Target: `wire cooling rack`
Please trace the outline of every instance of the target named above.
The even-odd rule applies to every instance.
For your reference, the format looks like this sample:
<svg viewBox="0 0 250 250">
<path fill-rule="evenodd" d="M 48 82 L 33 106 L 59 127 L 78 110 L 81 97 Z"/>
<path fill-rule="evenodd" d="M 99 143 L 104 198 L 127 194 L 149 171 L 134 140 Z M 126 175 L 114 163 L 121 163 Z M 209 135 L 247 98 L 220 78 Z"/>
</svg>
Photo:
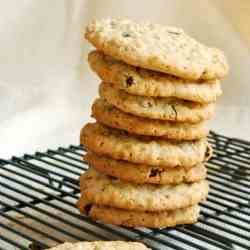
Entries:
<svg viewBox="0 0 250 250">
<path fill-rule="evenodd" d="M 66 241 L 103 240 L 134 240 L 143 242 L 153 249 L 175 249 L 179 250 L 200 249 L 204 250 L 217 249 L 250 249 L 250 142 L 229 138 L 212 132 L 208 138 L 214 149 L 214 156 L 207 164 L 209 181 L 211 189 L 207 201 L 201 205 L 202 209 L 199 221 L 193 225 L 180 226 L 168 229 L 153 230 L 141 228 L 131 229 L 104 224 L 95 222 L 84 216 L 79 214 L 75 208 L 75 204 L 79 196 L 78 179 L 80 174 L 87 169 L 87 164 L 80 159 L 85 150 L 82 146 L 70 146 L 66 148 L 60 147 L 56 150 L 49 150 L 44 153 L 26 154 L 22 157 L 13 157 L 9 160 L 0 160 L 0 250 L 6 249 L 10 250 L 15 249 L 45 249 Z"/>
</svg>

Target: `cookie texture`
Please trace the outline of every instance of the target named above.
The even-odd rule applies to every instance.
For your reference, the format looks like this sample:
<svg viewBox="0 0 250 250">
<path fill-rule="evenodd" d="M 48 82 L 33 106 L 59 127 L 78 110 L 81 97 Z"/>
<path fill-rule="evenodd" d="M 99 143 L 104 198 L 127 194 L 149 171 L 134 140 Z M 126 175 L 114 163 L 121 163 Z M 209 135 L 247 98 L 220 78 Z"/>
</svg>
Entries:
<svg viewBox="0 0 250 250">
<path fill-rule="evenodd" d="M 196 124 L 189 123 L 168 121 L 152 119 L 145 118 L 132 115 L 133 114 L 126 113 L 118 109 L 114 106 L 110 104 L 104 99 L 98 98 L 92 106 L 92 116 L 99 122 L 110 127 L 124 130 L 128 132 L 133 134 L 153 136 L 160 137 L 163 139 L 186 140 L 194 140 L 203 138 L 207 136 L 209 132 L 208 128 L 206 126 L 205 122 L 195 123 Z"/>
<path fill-rule="evenodd" d="M 99 93 L 101 97 L 105 99 L 111 104 L 115 106 L 119 109 L 127 113 L 130 113 L 137 116 L 153 119 L 167 120 L 179 122 L 199 123 L 201 121 L 210 119 L 214 115 L 215 103 L 203 104 L 197 103 L 174 98 L 158 98 L 138 96 L 129 94 L 122 90 L 114 88 L 112 84 L 102 82 L 99 87 Z"/>
<path fill-rule="evenodd" d="M 195 223 L 199 216 L 199 206 L 197 205 L 192 206 L 180 209 L 167 211 L 157 212 L 147 212 L 126 210 L 112 207 L 102 206 L 103 205 L 89 204 L 85 199 L 83 195 L 78 201 L 77 205 L 80 211 L 95 220 L 99 220 L 105 223 L 124 226 L 129 227 L 140 227 L 159 228 L 175 226 L 179 224 L 188 224 Z"/>
<path fill-rule="evenodd" d="M 116 178 L 105 175 L 90 167 L 80 178 L 80 189 L 82 193 L 90 203 L 101 205 L 114 207 L 128 210 L 143 211 L 149 211 L 153 212 L 167 210 L 173 210 L 190 206 L 198 203 L 206 199 L 208 192 L 208 183 L 204 180 L 190 184 L 168 185 L 138 184 L 123 181 Z"/>
<path fill-rule="evenodd" d="M 115 88 L 121 89 L 131 94 L 143 96 L 160 97 L 172 97 L 202 103 L 208 103 L 216 101 L 216 98 L 222 94 L 222 92 L 219 80 L 202 81 L 204 80 L 194 81 L 174 77 L 170 75 L 132 66 L 116 60 L 98 51 L 93 51 L 88 55 L 88 60 L 91 67 L 104 82 L 112 83 Z"/>
<path fill-rule="evenodd" d="M 144 244 L 137 242 L 114 241 L 94 241 L 90 242 L 84 241 L 85 242 L 69 243 L 65 243 L 49 249 L 50 250 L 150 250 L 150 248 L 147 248 Z"/>
<path fill-rule="evenodd" d="M 196 182 L 202 180 L 206 178 L 206 168 L 203 164 L 199 164 L 191 168 L 186 169 L 183 167 L 170 168 L 170 169 L 152 166 L 148 165 L 136 164 L 121 160 L 115 160 L 109 157 L 96 155 L 94 152 L 89 152 L 84 156 L 84 160 L 87 161 L 90 166 L 94 168 L 98 171 L 103 173 L 107 175 L 115 177 L 125 181 L 141 184 L 145 183 L 160 184 L 168 184 L 175 185 L 181 183 L 187 183 Z"/>
<path fill-rule="evenodd" d="M 204 161 L 208 151 L 208 144 L 206 139 L 202 139 L 194 141 L 181 142 L 173 141 L 157 140 L 151 137 L 139 136 L 128 134 L 124 131 L 108 128 L 96 123 L 89 123 L 81 129 L 80 143 L 86 146 L 90 150 L 100 155 L 110 156 L 111 158 L 124 160 L 136 163 L 158 166 L 173 167 L 180 166 L 191 167 Z"/>
<path fill-rule="evenodd" d="M 198 42 L 189 36 L 182 30 L 178 28 L 149 23 L 150 22 L 136 22 L 124 19 L 116 19 L 106 18 L 108 19 L 97 20 L 90 23 L 86 28 L 85 37 L 90 43 L 105 54 L 109 55 L 118 60 L 120 60 L 132 65 L 177 76 L 182 78 L 193 79 L 212 79 L 224 77 L 228 72 L 228 65 L 224 55 L 220 50 L 207 47 Z"/>
</svg>

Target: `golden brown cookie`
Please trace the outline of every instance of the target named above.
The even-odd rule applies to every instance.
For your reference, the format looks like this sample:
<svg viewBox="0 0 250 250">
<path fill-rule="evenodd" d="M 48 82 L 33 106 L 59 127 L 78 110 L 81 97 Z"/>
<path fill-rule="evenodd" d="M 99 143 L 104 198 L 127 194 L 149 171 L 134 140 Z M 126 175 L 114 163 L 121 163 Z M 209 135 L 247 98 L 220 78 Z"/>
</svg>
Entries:
<svg viewBox="0 0 250 250">
<path fill-rule="evenodd" d="M 101 221 L 105 223 L 124 226 L 129 227 L 142 227 L 157 228 L 172 227 L 181 224 L 190 224 L 194 223 L 198 220 L 199 214 L 199 206 L 197 205 L 192 206 L 175 210 L 158 212 L 147 212 L 126 210 L 122 209 L 93 204 L 90 204 L 82 195 L 77 204 L 78 207 L 81 213 L 83 213 L 87 215 L 94 220 Z"/>
<path fill-rule="evenodd" d="M 101 205 L 114 207 L 128 210 L 143 211 L 150 211 L 152 212 L 168 210 L 173 210 L 194 205 L 206 199 L 209 187 L 207 181 L 204 180 L 190 184 L 168 185 L 138 184 L 127 182 L 121 180 L 101 173 L 90 167 L 80 178 L 80 188 L 81 192 L 90 203 Z"/>
<path fill-rule="evenodd" d="M 215 102 L 218 96 L 222 95 L 222 92 L 219 80 L 213 80 L 207 81 L 201 80 L 197 81 L 187 80 L 162 73 L 132 66 L 112 58 L 99 51 L 93 51 L 88 55 L 88 60 L 91 67 L 104 82 L 112 83 L 114 87 L 125 91 L 131 94 L 152 97 L 172 97 L 202 103 L 206 103 Z"/>
<path fill-rule="evenodd" d="M 106 83 L 101 83 L 99 89 L 99 93 L 101 97 L 105 99 L 111 104 L 115 106 L 119 109 L 125 112 L 138 116 L 152 119 L 156 119 L 174 121 L 179 122 L 198 123 L 204 120 L 208 120 L 213 116 L 215 107 L 215 103 L 203 104 L 197 103 L 174 98 L 158 98 L 138 96 L 129 94 L 122 90 L 115 89 L 112 84 Z"/>
<path fill-rule="evenodd" d="M 99 156 L 92 152 L 88 152 L 84 157 L 84 160 L 86 160 L 90 166 L 94 168 L 98 171 L 103 173 L 107 175 L 115 177 L 125 181 L 141 184 L 145 183 L 160 184 L 168 184 L 175 185 L 181 183 L 187 183 L 196 182 L 202 180 L 206 178 L 206 168 L 203 164 L 199 164 L 191 168 L 186 169 L 183 167 L 169 168 L 164 168 L 153 166 L 148 165 L 136 164 L 121 160 L 115 160 L 109 157 L 103 156 Z"/>
<path fill-rule="evenodd" d="M 84 241 L 85 242 L 69 243 L 64 243 L 52 248 L 48 249 L 49 250 L 150 250 L 150 248 L 147 248 L 144 244 L 137 242 L 114 241 L 113 241 Z"/>
<path fill-rule="evenodd" d="M 167 141 L 145 136 L 137 136 L 128 134 L 124 131 L 105 127 L 97 123 L 89 123 L 81 129 L 80 143 L 86 146 L 90 150 L 98 154 L 103 155 L 110 156 L 111 158 L 124 160 L 136 163 L 158 166 L 173 167 L 180 166 L 191 167 L 204 161 L 208 150 L 208 144 L 206 139 L 202 139 L 194 141 L 179 142 L 175 141 Z"/>
<path fill-rule="evenodd" d="M 187 140 L 194 140 L 203 138 L 208 135 L 209 131 L 204 122 L 194 124 L 190 123 L 166 121 L 162 120 L 151 119 L 135 116 L 131 114 L 123 112 L 107 102 L 106 100 L 99 98 L 94 103 L 92 107 L 92 116 L 99 122 L 110 127 L 124 130 L 130 133 L 135 134 L 162 137 L 162 139 Z"/>
<path fill-rule="evenodd" d="M 193 79 L 212 79 L 224 77 L 228 72 L 228 66 L 224 54 L 217 49 L 206 47 L 189 36 L 182 30 L 178 28 L 149 23 L 150 22 L 136 22 L 124 19 L 108 19 L 97 20 L 90 23 L 86 29 L 85 38 L 94 46 L 105 54 L 109 55 L 118 60 L 120 60 L 132 65 L 177 76 L 182 78 Z"/>
</svg>

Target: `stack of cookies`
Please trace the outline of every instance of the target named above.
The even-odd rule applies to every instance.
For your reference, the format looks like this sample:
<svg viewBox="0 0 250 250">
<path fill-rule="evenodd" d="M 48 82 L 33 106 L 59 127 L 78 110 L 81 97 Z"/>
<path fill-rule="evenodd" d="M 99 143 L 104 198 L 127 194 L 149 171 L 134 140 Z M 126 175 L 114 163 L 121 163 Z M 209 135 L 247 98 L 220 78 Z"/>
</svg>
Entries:
<svg viewBox="0 0 250 250">
<path fill-rule="evenodd" d="M 87 28 L 85 38 L 98 49 L 90 53 L 88 58 L 90 66 L 102 81 L 99 88 L 99 97 L 92 106 L 92 115 L 98 122 L 87 124 L 81 131 L 81 142 L 88 150 L 84 158 L 89 163 L 90 167 L 80 178 L 81 197 L 78 202 L 78 206 L 81 212 L 86 214 L 95 220 L 99 220 L 107 223 L 132 227 L 140 226 L 157 228 L 197 222 L 199 214 L 199 208 L 198 203 L 206 199 L 208 192 L 208 184 L 206 180 L 206 170 L 204 163 L 211 155 L 211 149 L 207 142 L 206 137 L 209 132 L 205 122 L 213 116 L 216 98 L 222 93 L 219 79 L 225 76 L 228 71 L 228 66 L 222 51 L 204 46 L 190 37 L 181 29 L 148 23 L 137 23 L 129 20 L 115 19 L 106 19 L 91 23 Z"/>
</svg>

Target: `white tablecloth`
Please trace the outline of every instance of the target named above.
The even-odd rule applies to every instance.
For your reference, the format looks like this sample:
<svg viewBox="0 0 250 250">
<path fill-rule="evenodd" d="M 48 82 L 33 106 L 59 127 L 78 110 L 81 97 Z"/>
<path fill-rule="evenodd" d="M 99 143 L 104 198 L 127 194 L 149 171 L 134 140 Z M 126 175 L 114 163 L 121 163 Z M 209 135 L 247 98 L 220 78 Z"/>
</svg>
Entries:
<svg viewBox="0 0 250 250">
<path fill-rule="evenodd" d="M 211 129 L 229 136 L 250 139 L 250 71 L 250 32 L 249 1 L 219 0 L 202 1 L 194 0 L 185 1 L 181 0 L 156 0 L 152 1 L 114 0 L 97 1 L 91 0 L 55 0 L 51 1 L 47 0 L 14 0 L 6 1 L 0 0 L 0 136 L 0 157 L 8 158 L 12 155 L 21 155 L 26 152 L 32 152 L 69 144 L 77 144 L 79 139 L 79 130 L 84 123 L 90 120 L 90 106 L 97 93 L 98 78 L 87 68 L 86 56 L 91 47 L 83 39 L 82 32 L 86 23 L 93 18 L 111 16 L 118 16 L 127 17 L 137 20 L 145 20 L 183 27 L 187 32 L 208 45 L 218 47 L 224 50 L 228 58 L 231 68 L 230 74 L 223 82 L 224 96 L 219 99 L 216 117 L 211 123 Z"/>
</svg>

